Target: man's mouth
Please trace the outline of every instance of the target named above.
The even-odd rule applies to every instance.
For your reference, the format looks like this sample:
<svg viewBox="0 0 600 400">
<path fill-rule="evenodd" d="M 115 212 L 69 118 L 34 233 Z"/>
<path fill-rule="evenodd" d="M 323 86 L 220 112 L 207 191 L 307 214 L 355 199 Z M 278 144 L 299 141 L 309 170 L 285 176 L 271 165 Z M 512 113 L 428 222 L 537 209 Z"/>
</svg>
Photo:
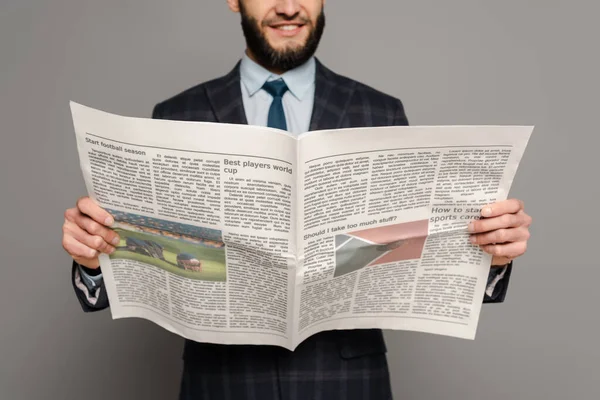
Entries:
<svg viewBox="0 0 600 400">
<path fill-rule="evenodd" d="M 299 24 L 290 24 L 288 25 L 282 25 L 274 26 L 274 28 L 284 30 L 292 30 L 297 28 L 303 25 Z"/>
<path fill-rule="evenodd" d="M 279 35 L 289 37 L 297 35 L 305 25 L 301 23 L 293 23 L 285 22 L 281 23 L 269 25 L 269 27 L 278 33 Z"/>
</svg>

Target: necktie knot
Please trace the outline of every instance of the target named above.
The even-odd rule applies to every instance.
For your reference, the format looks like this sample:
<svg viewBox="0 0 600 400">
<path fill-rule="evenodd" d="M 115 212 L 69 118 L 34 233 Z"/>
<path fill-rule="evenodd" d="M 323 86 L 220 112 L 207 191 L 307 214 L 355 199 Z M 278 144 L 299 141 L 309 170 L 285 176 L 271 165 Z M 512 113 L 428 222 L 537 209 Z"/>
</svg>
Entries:
<svg viewBox="0 0 600 400">
<path fill-rule="evenodd" d="M 283 79 L 277 79 L 279 80 L 265 82 L 262 88 L 274 98 L 278 97 L 281 98 L 285 93 L 289 89 Z"/>
</svg>

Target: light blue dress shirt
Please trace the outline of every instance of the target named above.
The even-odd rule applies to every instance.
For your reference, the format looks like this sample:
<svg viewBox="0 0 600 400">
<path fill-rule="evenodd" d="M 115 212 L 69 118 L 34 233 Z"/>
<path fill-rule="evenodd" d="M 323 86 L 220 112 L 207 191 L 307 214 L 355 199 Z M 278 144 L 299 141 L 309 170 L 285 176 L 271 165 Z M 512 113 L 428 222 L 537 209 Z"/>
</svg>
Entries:
<svg viewBox="0 0 600 400">
<path fill-rule="evenodd" d="M 97 288 L 101 285 L 103 278 L 102 274 L 100 274 L 92 276 L 85 272 L 83 269 L 79 268 L 81 278 L 83 282 L 88 289 L 93 290 Z"/>
<path fill-rule="evenodd" d="M 289 89 L 284 95 L 282 100 L 288 131 L 297 135 L 308 131 L 314 103 L 316 62 L 313 56 L 307 62 L 296 68 L 288 71 L 281 75 L 274 74 L 252 60 L 245 53 L 240 64 L 241 90 L 246 117 L 249 125 L 267 126 L 268 112 L 273 100 L 272 96 L 262 88 L 265 82 L 279 79 L 283 79 Z"/>
</svg>

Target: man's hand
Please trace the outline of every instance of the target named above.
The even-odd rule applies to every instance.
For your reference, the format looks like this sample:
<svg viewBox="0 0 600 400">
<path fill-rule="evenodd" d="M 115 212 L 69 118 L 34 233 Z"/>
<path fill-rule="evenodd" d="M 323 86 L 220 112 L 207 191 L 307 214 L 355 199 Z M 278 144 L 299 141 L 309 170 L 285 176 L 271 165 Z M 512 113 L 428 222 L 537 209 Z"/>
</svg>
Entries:
<svg viewBox="0 0 600 400">
<path fill-rule="evenodd" d="M 481 213 L 482 219 L 470 223 L 467 230 L 472 234 L 470 238 L 471 243 L 478 245 L 486 252 L 493 255 L 492 266 L 501 266 L 524 254 L 527 248 L 527 242 L 530 236 L 529 227 L 532 222 L 532 218 L 525 213 L 523 201 L 515 199 L 502 201 L 483 207 Z"/>
<path fill-rule="evenodd" d="M 98 254 L 103 253 L 110 254 L 115 251 L 115 247 L 119 242 L 120 238 L 113 230 L 108 228 L 114 223 L 113 217 L 88 197 L 78 199 L 76 207 L 65 210 L 65 220 L 63 226 L 63 237 L 62 241 L 63 247 L 71 256 L 76 262 L 88 268 L 94 269 L 99 267 Z"/>
</svg>

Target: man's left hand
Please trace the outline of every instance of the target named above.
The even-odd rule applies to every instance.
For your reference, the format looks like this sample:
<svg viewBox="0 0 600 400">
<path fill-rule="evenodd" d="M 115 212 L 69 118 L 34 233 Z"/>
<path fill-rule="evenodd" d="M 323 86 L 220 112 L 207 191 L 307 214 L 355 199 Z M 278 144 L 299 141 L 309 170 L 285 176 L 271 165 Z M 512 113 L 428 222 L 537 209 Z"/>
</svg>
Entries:
<svg viewBox="0 0 600 400">
<path fill-rule="evenodd" d="M 524 203 L 520 200 L 512 199 L 491 204 L 483 207 L 481 213 L 482 219 L 469 223 L 468 230 L 471 234 L 471 243 L 478 245 L 486 252 L 493 255 L 492 263 L 492 267 L 506 265 L 514 259 L 524 254 L 527 248 L 527 242 L 530 236 L 529 227 L 532 223 L 532 219 L 524 210 Z"/>
</svg>

